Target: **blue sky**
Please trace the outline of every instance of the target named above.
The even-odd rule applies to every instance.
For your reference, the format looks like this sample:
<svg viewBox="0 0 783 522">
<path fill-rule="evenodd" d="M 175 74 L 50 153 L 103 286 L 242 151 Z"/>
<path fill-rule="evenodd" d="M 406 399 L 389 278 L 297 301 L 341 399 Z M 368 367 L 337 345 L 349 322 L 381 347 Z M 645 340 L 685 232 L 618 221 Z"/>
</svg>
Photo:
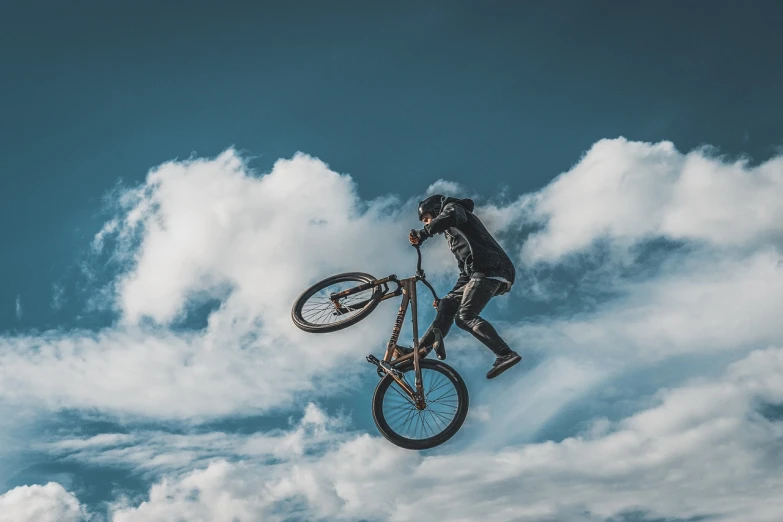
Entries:
<svg viewBox="0 0 783 522">
<path fill-rule="evenodd" d="M 166 520 L 178 513 L 189 520 L 327 519 L 406 520 L 414 512 L 453 520 L 490 501 L 490 520 L 650 520 L 713 516 L 720 520 L 764 520 L 779 507 L 764 488 L 781 484 L 762 463 L 779 448 L 783 332 L 778 324 L 783 206 L 778 55 L 783 8 L 774 2 L 631 6 L 608 2 L 526 3 L 434 2 L 368 6 L 358 2 L 281 6 L 241 3 L 175 5 L 152 3 L 12 4 L 0 16 L 0 140 L 0 218 L 5 225 L 0 262 L 0 413 L 0 507 L 17 520 Z M 368 320 L 337 336 L 315 336 L 296 331 L 287 314 L 297 293 L 319 277 L 346 270 L 404 274 L 414 260 L 404 234 L 415 225 L 415 202 L 435 190 L 476 198 L 479 213 L 513 256 L 520 276 L 513 292 L 491 304 L 487 313 L 525 358 L 520 368 L 489 384 L 483 376 L 492 358 L 457 328 L 449 338 L 450 360 L 468 382 L 473 403 L 467 425 L 451 443 L 430 453 L 412 454 L 391 447 L 375 431 L 368 407 L 374 384 L 362 357 L 385 343 L 395 306 L 380 307 Z M 365 504 L 402 475 L 444 482 L 432 497 L 400 498 L 391 507 Z M 441 240 L 425 247 L 428 272 L 443 293 L 454 278 L 453 261 Z M 706 465 L 715 470 L 711 492 L 694 487 Z M 463 469 L 475 490 L 466 492 L 454 471 Z M 221 493 L 229 499 L 220 512 L 209 507 Z M 548 487 L 571 493 L 572 500 L 554 499 Z M 263 485 L 263 495 L 243 489 L 246 483 Z M 349 466 L 369 466 L 366 478 Z M 27 516 L 21 505 L 41 508 Z"/>
</svg>

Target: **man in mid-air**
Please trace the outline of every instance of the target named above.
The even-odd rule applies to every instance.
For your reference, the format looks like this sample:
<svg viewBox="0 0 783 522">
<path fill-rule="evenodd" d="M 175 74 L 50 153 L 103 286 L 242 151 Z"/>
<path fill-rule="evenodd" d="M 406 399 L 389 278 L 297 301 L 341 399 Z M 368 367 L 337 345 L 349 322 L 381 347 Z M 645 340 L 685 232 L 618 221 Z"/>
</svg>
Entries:
<svg viewBox="0 0 783 522">
<path fill-rule="evenodd" d="M 496 360 L 487 374 L 487 379 L 492 379 L 519 362 L 521 358 L 517 353 L 511 350 L 492 325 L 479 315 L 491 298 L 509 291 L 514 281 L 515 271 L 512 261 L 502 248 L 486 229 L 481 221 L 473 214 L 474 204 L 471 199 L 459 199 L 435 194 L 421 201 L 418 208 L 418 217 L 424 224 L 424 228 L 410 232 L 409 241 L 414 245 L 419 245 L 428 238 L 440 233 L 445 234 L 448 244 L 458 263 L 459 277 L 453 289 L 436 303 L 437 314 L 432 324 L 422 337 L 419 344 L 422 348 L 432 345 L 436 342 L 436 328 L 444 338 L 454 322 L 462 329 L 468 331 L 495 354 Z M 443 347 L 438 343 L 434 348 L 439 359 L 445 359 Z"/>
</svg>

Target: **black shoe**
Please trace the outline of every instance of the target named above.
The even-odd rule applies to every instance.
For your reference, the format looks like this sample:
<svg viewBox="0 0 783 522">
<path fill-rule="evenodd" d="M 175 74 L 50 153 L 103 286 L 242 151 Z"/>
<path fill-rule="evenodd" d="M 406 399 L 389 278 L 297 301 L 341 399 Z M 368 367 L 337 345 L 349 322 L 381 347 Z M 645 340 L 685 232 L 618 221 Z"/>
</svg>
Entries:
<svg viewBox="0 0 783 522">
<path fill-rule="evenodd" d="M 445 344 L 440 330 L 436 328 L 433 330 L 436 340 L 433 344 L 432 347 L 434 350 L 438 359 L 441 360 L 445 360 L 446 358 Z"/>
<path fill-rule="evenodd" d="M 436 342 L 433 346 L 434 352 L 435 350 L 436 355 L 439 360 L 445 360 L 446 358 L 446 354 L 445 349 L 442 342 Z"/>
<path fill-rule="evenodd" d="M 495 361 L 492 367 L 487 374 L 487 379 L 491 379 L 496 377 L 508 369 L 521 361 L 521 356 L 515 352 L 511 351 L 510 353 L 497 356 Z"/>
</svg>

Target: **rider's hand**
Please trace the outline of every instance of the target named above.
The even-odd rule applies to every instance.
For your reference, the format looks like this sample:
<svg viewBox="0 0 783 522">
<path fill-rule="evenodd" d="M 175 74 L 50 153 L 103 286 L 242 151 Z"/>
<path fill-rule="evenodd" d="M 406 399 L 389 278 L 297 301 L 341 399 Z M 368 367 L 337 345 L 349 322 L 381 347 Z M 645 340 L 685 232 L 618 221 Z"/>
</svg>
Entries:
<svg viewBox="0 0 783 522">
<path fill-rule="evenodd" d="M 438 299 L 437 299 L 433 301 L 433 306 L 436 310 L 438 309 L 439 301 Z"/>
<path fill-rule="evenodd" d="M 424 230 L 411 230 L 409 234 L 409 240 L 411 244 L 415 246 L 420 245 L 423 243 L 427 236 Z"/>
</svg>

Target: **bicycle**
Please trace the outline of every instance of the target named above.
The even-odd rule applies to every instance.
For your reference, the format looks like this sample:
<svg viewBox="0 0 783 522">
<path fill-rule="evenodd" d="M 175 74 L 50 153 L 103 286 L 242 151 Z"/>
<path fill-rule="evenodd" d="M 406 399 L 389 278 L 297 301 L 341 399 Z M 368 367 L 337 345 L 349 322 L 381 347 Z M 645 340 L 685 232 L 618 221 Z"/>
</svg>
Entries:
<svg viewBox="0 0 783 522">
<path fill-rule="evenodd" d="M 421 267 L 422 257 L 419 245 L 415 245 L 418 257 L 416 276 L 400 279 L 393 274 L 381 279 L 362 272 L 353 272 L 334 275 L 315 283 L 298 297 L 292 308 L 292 319 L 296 326 L 309 333 L 326 333 L 341 330 L 357 323 L 368 316 L 380 302 L 402 295 L 402 301 L 382 360 L 370 353 L 365 360 L 374 365 L 381 379 L 375 390 L 372 401 L 372 413 L 377 429 L 387 440 L 400 447 L 413 450 L 429 449 L 444 443 L 456 434 L 466 419 L 469 403 L 468 390 L 461 376 L 450 366 L 442 362 L 424 358 L 434 349 L 439 353 L 445 353 L 442 334 L 435 328 L 435 343 L 428 347 L 419 347 L 416 285 L 420 280 L 430 289 L 437 305 L 439 299 Z M 397 345 L 408 307 L 410 305 L 413 335 L 413 350 L 405 354 L 405 348 Z M 408 427 L 398 428 L 391 426 L 399 421 Z M 389 291 L 390 282 L 398 285 L 395 290 Z M 338 286 L 333 290 L 325 291 L 334 285 Z M 347 283 L 351 285 L 345 288 L 339 286 Z"/>
</svg>

